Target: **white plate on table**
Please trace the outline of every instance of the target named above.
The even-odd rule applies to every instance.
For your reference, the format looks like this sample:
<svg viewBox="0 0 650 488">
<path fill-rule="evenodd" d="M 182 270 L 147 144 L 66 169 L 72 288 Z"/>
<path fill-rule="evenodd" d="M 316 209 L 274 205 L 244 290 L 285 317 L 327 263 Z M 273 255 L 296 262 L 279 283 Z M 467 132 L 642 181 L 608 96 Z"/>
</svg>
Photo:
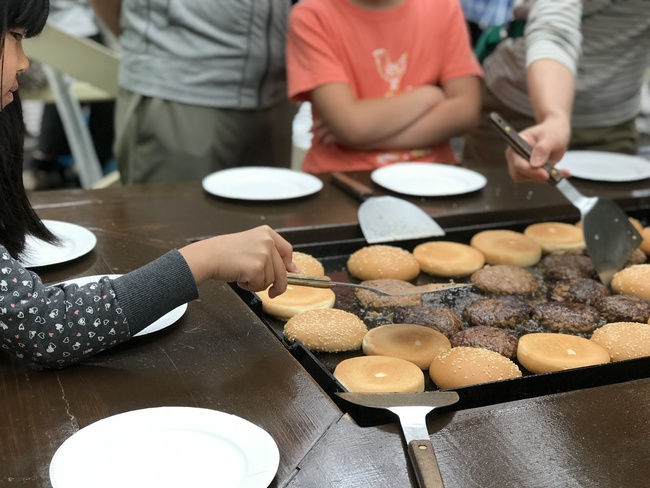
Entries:
<svg viewBox="0 0 650 488">
<path fill-rule="evenodd" d="M 429 197 L 457 195 L 472 192 L 483 188 L 487 182 L 486 178 L 478 172 L 461 167 L 438 163 L 396 163 L 374 170 L 371 174 L 371 179 L 377 184 L 389 190 L 406 195 Z"/>
<path fill-rule="evenodd" d="M 555 167 L 562 169 L 566 169 L 575 177 L 596 181 L 609 182 L 623 182 L 636 181 L 650 178 L 650 161 L 638 156 L 617 153 L 597 151 L 567 151 L 562 159 Z"/>
<path fill-rule="evenodd" d="M 50 220 L 43 220 L 44 225 L 56 236 L 60 239 L 60 243 L 56 245 L 43 241 L 32 236 L 27 236 L 24 257 L 21 261 L 22 265 L 29 268 L 41 267 L 64 263 L 85 255 L 95 248 L 97 240 L 95 234 L 89 230 L 81 226 L 66 222 Z"/>
<path fill-rule="evenodd" d="M 188 305 L 186 303 L 175 308 L 133 336 L 133 337 L 137 337 L 158 331 L 172 325 L 182 317 L 187 309 Z M 116 274 L 107 274 L 103 275 L 98 275 L 76 278 L 68 280 L 58 283 L 59 285 L 64 284 L 75 284 L 79 286 L 85 285 L 89 283 L 98 282 L 101 278 L 106 276 L 111 279 L 114 279 L 122 275 Z"/>
<path fill-rule="evenodd" d="M 268 433 L 256 425 L 240 417 L 214 410 L 190 407 L 158 407 L 126 412 L 102 419 L 78 431 L 64 442 L 55 453 L 50 465 L 50 479 L 54 488 L 116 488 L 173 487 L 266 488 L 274 478 L 279 464 L 279 452 L 276 443 Z"/>
<path fill-rule="evenodd" d="M 213 195 L 225 198 L 255 201 L 286 200 L 303 197 L 316 193 L 323 187 L 322 181 L 315 176 L 286 168 L 262 167 L 253 166 L 234 168 L 218 171 L 207 176 L 202 180 L 203 189 Z"/>
</svg>

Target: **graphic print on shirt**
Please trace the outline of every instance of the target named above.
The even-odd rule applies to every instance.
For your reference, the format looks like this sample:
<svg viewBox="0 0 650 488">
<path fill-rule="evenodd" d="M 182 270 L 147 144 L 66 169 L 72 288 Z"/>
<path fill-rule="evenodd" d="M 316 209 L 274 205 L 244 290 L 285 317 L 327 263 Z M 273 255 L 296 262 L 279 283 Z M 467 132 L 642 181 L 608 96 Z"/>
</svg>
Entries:
<svg viewBox="0 0 650 488">
<path fill-rule="evenodd" d="M 387 98 L 395 95 L 399 93 L 402 80 L 406 72 L 408 65 L 408 52 L 402 53 L 396 61 L 392 60 L 390 54 L 386 48 L 377 48 L 372 53 L 379 76 L 383 80 L 388 83 L 388 88 L 384 95 Z M 414 150 L 393 151 L 377 153 L 376 159 L 377 163 L 381 166 L 397 162 L 408 161 L 422 157 L 432 152 L 430 149 L 412 149 Z"/>
<path fill-rule="evenodd" d="M 372 53 L 380 78 L 388 83 L 389 85 L 388 91 L 385 93 L 385 97 L 389 97 L 398 93 L 402 79 L 406 71 L 407 67 L 408 53 L 403 53 L 396 61 L 392 61 L 386 48 L 378 48 Z"/>
</svg>

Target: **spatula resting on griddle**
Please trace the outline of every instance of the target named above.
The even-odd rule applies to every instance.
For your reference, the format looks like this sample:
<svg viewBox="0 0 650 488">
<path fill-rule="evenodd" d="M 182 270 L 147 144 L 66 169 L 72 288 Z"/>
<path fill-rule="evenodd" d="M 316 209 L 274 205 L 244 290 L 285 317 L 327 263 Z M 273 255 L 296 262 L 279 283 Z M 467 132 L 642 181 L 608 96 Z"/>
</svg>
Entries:
<svg viewBox="0 0 650 488">
<path fill-rule="evenodd" d="M 550 175 L 549 182 L 554 185 L 572 204 L 580 210 L 582 222 L 582 227 L 587 250 L 600 279 L 605 285 L 609 286 L 612 280 L 613 275 L 623 267 L 629 258 L 631 253 L 639 246 L 642 240 L 641 236 L 622 209 L 612 201 L 597 197 L 587 197 L 580 193 L 551 163 L 547 162 L 543 167 Z M 501 116 L 495 113 L 490 113 L 490 121 L 505 138 L 513 149 L 520 155 L 529 161 L 531 156 L 532 148 Z"/>
<path fill-rule="evenodd" d="M 411 202 L 391 196 L 374 196 L 373 190 L 361 182 L 344 173 L 334 172 L 330 174 L 332 183 L 362 202 L 358 212 L 359 223 L 364 237 L 369 244 L 444 236 L 446 232 L 428 214 Z"/>
<path fill-rule="evenodd" d="M 349 402 L 366 407 L 386 409 L 390 411 L 398 417 L 408 449 L 408 454 L 416 475 L 420 488 L 443 488 L 444 486 L 435 454 L 429 435 L 426 423 L 426 417 L 433 409 L 454 404 L 460 400 L 457 392 L 447 391 L 434 391 L 419 393 L 365 393 L 343 392 L 335 393 L 341 398 Z"/>
</svg>

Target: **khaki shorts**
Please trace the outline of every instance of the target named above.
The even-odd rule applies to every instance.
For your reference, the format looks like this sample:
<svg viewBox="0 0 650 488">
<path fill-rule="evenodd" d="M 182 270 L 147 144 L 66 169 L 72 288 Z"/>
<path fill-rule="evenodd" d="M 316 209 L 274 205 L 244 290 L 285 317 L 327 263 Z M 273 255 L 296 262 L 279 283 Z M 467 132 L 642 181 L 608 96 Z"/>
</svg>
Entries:
<svg viewBox="0 0 650 488">
<path fill-rule="evenodd" d="M 144 96 L 121 89 L 118 98 L 116 113 L 116 130 L 115 153 L 123 185 L 133 184 L 198 180 L 215 171 L 238 166 L 266 166 L 289 167 L 291 163 L 292 135 L 292 123 L 296 110 L 294 105 L 288 101 L 267 109 L 255 110 L 220 109 L 183 104 Z"/>
<path fill-rule="evenodd" d="M 506 167 L 505 151 L 508 145 L 503 138 L 493 127 L 488 119 L 488 115 L 494 111 L 498 113 L 518 132 L 536 124 L 534 119 L 521 114 L 509 108 L 492 95 L 483 84 L 482 91 L 482 111 L 479 126 L 464 138 L 462 161 L 468 167 L 476 166 L 489 167 Z M 633 154 L 638 151 L 639 138 L 634 119 L 620 124 L 608 127 L 596 128 L 573 128 L 569 149 L 574 150 L 594 150 Z"/>
</svg>

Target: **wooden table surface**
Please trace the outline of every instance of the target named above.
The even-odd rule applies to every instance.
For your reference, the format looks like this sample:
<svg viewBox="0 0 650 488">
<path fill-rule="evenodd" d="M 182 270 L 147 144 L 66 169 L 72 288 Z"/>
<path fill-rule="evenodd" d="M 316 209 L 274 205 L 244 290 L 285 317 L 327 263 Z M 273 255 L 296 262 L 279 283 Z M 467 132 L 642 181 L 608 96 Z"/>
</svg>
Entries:
<svg viewBox="0 0 650 488">
<path fill-rule="evenodd" d="M 261 426 L 274 438 L 280 450 L 280 466 L 271 487 L 383 487 L 398 488 L 417 485 L 405 453 L 398 423 L 362 428 L 340 410 L 228 285 L 214 282 L 201 286 L 200 299 L 189 304 L 188 310 L 177 324 L 157 333 L 134 339 L 81 364 L 59 371 L 45 371 L 0 354 L 0 487 L 47 487 L 49 463 L 56 449 L 77 430 L 108 416 L 135 409 L 171 405 L 203 407 L 235 414 Z M 429 430 L 446 487 L 647 487 L 650 469 L 650 379 L 640 380 L 429 416 Z M 266 223 L 291 238 L 296 247 L 329 240 L 361 238 L 356 219 L 357 202 L 329 184 L 328 176 L 324 176 L 325 187 L 317 195 L 284 203 L 224 201 L 204 193 L 199 183 L 33 193 L 32 201 L 40 217 L 73 222 L 91 229 L 98 237 L 97 247 L 89 254 L 70 263 L 39 270 L 42 277 L 50 282 L 78 276 L 127 272 L 174 248 L 205 236 L 242 230 Z M 451 198 L 412 199 L 446 228 L 521 218 L 577 217 L 577 213 L 551 185 L 513 185 L 503 171 L 484 170 L 490 183 L 480 192 Z M 647 181 L 633 184 L 575 183 L 583 193 L 604 195 L 649 217 L 650 194 Z M 360 173 L 353 176 L 367 182 L 368 174 Z"/>
</svg>

